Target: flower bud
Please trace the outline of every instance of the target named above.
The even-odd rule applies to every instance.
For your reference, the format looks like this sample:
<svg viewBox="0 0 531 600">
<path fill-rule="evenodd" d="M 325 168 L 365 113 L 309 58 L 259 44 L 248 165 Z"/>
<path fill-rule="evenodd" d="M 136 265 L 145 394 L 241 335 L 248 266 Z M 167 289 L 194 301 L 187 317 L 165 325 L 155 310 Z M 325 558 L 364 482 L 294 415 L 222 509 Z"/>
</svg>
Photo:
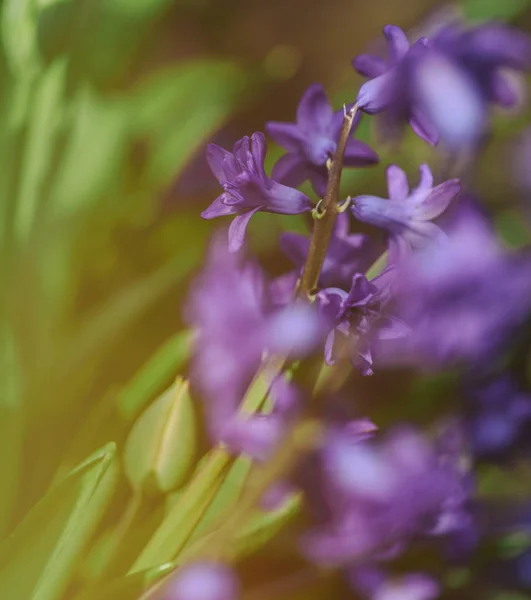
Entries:
<svg viewBox="0 0 531 600">
<path fill-rule="evenodd" d="M 124 453 L 124 470 L 132 486 L 148 493 L 166 493 L 182 486 L 187 480 L 190 470 L 194 466 L 197 446 L 196 416 L 187 381 L 179 377 L 174 384 L 148 407 L 136 421 L 126 441 Z"/>
</svg>

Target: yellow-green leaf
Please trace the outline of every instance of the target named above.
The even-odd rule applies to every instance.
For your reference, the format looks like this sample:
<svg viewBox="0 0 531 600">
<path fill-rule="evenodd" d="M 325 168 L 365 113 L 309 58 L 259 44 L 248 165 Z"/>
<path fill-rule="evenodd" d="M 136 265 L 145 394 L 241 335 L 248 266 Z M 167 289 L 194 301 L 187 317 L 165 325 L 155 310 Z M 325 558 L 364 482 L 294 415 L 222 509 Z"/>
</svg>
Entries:
<svg viewBox="0 0 531 600">
<path fill-rule="evenodd" d="M 28 514 L 22 522 L 0 547 L 0 598 L 12 599 L 53 600 L 61 598 L 77 568 L 80 556 L 94 532 L 114 492 L 117 479 L 116 462 L 116 446 L 111 442 L 69 473 L 62 482 L 52 488 Z"/>
<path fill-rule="evenodd" d="M 195 411 L 188 387 L 188 383 L 180 378 L 142 413 L 134 425 L 125 444 L 124 457 L 124 466 L 125 472 L 132 486 L 148 493 L 166 493 L 180 487 L 186 480 L 194 464 L 197 446 L 196 419 Z"/>
</svg>

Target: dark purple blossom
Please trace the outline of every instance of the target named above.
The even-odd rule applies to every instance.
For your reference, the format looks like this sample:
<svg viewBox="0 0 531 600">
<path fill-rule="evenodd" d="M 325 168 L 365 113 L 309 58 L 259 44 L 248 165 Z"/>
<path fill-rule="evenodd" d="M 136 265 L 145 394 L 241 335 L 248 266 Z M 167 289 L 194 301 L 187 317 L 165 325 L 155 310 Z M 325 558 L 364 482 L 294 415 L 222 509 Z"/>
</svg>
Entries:
<svg viewBox="0 0 531 600">
<path fill-rule="evenodd" d="M 347 436 L 337 436 L 323 445 L 321 462 L 322 470 L 319 488 L 313 490 L 327 510 L 318 526 L 303 539 L 303 551 L 315 562 L 324 566 L 348 566 L 386 562 L 401 555 L 415 539 L 439 539 L 444 542 L 472 527 L 473 519 L 469 511 L 471 486 L 468 474 L 458 457 L 431 444 L 420 434 L 410 429 L 399 429 L 387 436 L 383 442 L 369 441 L 358 443 Z"/>
<path fill-rule="evenodd" d="M 357 102 L 362 110 L 370 114 L 382 114 L 387 133 L 395 137 L 405 123 L 409 123 L 416 134 L 430 144 L 436 144 L 438 140 L 437 132 L 420 105 L 415 100 L 412 87 L 415 68 L 419 58 L 424 52 L 428 42 L 426 38 L 420 38 L 411 47 L 404 32 L 398 26 L 386 25 L 383 30 L 388 46 L 388 60 L 364 53 L 353 60 L 353 65 L 359 73 L 369 78 L 369 81 L 362 85 L 358 94 Z"/>
<path fill-rule="evenodd" d="M 186 566 L 179 571 L 171 583 L 164 589 L 163 600 L 237 600 L 240 596 L 240 585 L 234 571 L 223 564 L 211 562 L 198 562 Z"/>
<path fill-rule="evenodd" d="M 209 430 L 213 441 L 228 441 L 235 450 L 239 439 L 247 448 L 252 446 L 251 431 L 256 434 L 255 448 L 260 448 L 260 455 L 266 445 L 265 438 L 274 439 L 274 434 L 267 430 L 279 429 L 283 417 L 289 415 L 293 401 L 293 391 L 279 380 L 273 386 L 273 396 L 280 404 L 267 424 L 260 422 L 247 428 L 248 437 L 242 436 L 242 418 L 238 414 L 238 409 L 253 378 L 259 369 L 265 352 L 287 354 L 294 357 L 301 357 L 312 350 L 321 337 L 321 327 L 315 310 L 307 304 L 291 304 L 279 310 L 275 309 L 268 295 L 268 287 L 260 267 L 254 262 L 242 260 L 242 256 L 228 252 L 225 241 L 217 237 L 212 245 L 207 263 L 194 285 L 188 304 L 187 317 L 196 334 L 190 380 L 205 402 Z"/>
<path fill-rule="evenodd" d="M 295 123 L 269 121 L 266 125 L 266 132 L 280 145 L 289 151 L 277 161 L 272 172 L 272 178 L 284 184 L 296 187 L 309 178 L 317 194 L 324 196 L 328 177 L 327 160 L 335 154 L 338 139 L 343 120 L 343 109 L 334 112 L 323 88 L 320 84 L 313 84 L 306 91 L 300 101 L 297 111 Z M 372 165 L 378 162 L 378 155 L 364 142 L 350 138 L 347 144 L 344 157 L 344 165 L 348 167 L 362 167 Z M 354 132 L 362 115 L 357 115 L 352 129 Z"/>
<path fill-rule="evenodd" d="M 430 40 L 428 51 L 424 52 L 416 64 L 414 79 L 414 93 L 417 101 L 442 138 L 451 146 L 458 150 L 464 144 L 473 144 L 480 138 L 487 125 L 488 107 L 492 104 L 504 107 L 513 107 L 520 97 L 519 86 L 514 84 L 514 74 L 508 71 L 528 71 L 531 67 L 531 38 L 525 34 L 500 23 L 486 23 L 473 28 L 455 20 L 441 28 Z"/>
<path fill-rule="evenodd" d="M 501 351 L 506 340 L 519 329 L 529 316 L 531 305 L 531 261 L 525 254 L 504 252 L 482 220 L 468 210 L 449 233 L 449 237 L 408 256 L 398 267 L 395 280 L 396 312 L 411 328 L 409 335 L 395 349 L 392 360 L 437 367 L 463 361 L 483 366 Z"/>
<path fill-rule="evenodd" d="M 389 200 L 373 196 L 365 195 L 354 198 L 352 202 L 352 212 L 358 220 L 387 230 L 390 235 L 391 262 L 397 260 L 396 252 L 404 246 L 421 246 L 428 240 L 439 238 L 445 234 L 431 221 L 442 214 L 460 191 L 460 184 L 458 179 L 449 180 L 434 187 L 432 174 L 428 165 L 421 165 L 419 186 L 410 190 L 405 172 L 396 165 L 390 165 L 387 169 L 387 183 Z"/>
<path fill-rule="evenodd" d="M 254 133 L 250 138 L 246 136 L 236 143 L 232 153 L 214 144 L 209 144 L 207 150 L 207 158 L 210 168 L 225 191 L 201 214 L 206 219 L 229 215 L 237 215 L 229 227 L 229 248 L 231 252 L 237 251 L 243 244 L 246 229 L 250 219 L 256 212 L 263 211 L 284 214 L 297 214 L 311 210 L 312 206 L 310 199 L 300 191 L 281 184 L 267 176 L 264 169 L 266 146 L 265 136 L 261 133 Z"/>
<path fill-rule="evenodd" d="M 519 444 L 527 434 L 531 420 L 531 394 L 521 388 L 509 374 L 473 386 L 468 394 L 468 414 L 467 423 L 470 440 L 474 454 L 479 457 L 492 458 L 505 456 Z"/>
<path fill-rule="evenodd" d="M 326 288 L 317 293 L 317 304 L 325 322 L 332 324 L 325 345 L 325 359 L 328 365 L 334 364 L 337 355 L 348 353 L 354 366 L 364 375 L 371 375 L 373 362 L 373 344 L 385 340 L 392 340 L 406 335 L 407 327 L 400 321 L 386 314 L 382 310 L 378 287 L 373 282 L 369 282 L 364 275 L 358 273 L 353 276 L 350 291 L 347 292 L 339 288 Z"/>
</svg>

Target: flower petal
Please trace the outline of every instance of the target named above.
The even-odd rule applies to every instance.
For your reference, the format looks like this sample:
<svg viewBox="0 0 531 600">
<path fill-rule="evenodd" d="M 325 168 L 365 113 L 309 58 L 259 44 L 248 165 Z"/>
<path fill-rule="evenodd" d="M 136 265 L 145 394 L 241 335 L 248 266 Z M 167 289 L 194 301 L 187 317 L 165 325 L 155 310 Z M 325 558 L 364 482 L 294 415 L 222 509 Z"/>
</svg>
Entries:
<svg viewBox="0 0 531 600">
<path fill-rule="evenodd" d="M 386 170 L 387 184 L 389 199 L 392 200 L 402 201 L 406 200 L 409 194 L 409 186 L 407 176 L 405 172 L 401 168 L 396 165 L 389 165 Z"/>
<path fill-rule="evenodd" d="M 280 238 L 280 247 L 283 253 L 286 255 L 293 265 L 299 268 L 303 266 L 307 255 L 310 243 L 310 238 L 305 235 L 292 232 L 284 232 Z"/>
<path fill-rule="evenodd" d="M 511 108 L 515 106 L 519 103 L 521 96 L 518 86 L 512 78 L 506 73 L 495 71 L 491 77 L 489 86 L 492 97 L 492 101 L 504 108 Z"/>
<path fill-rule="evenodd" d="M 235 214 L 239 212 L 239 207 L 234 205 L 226 205 L 223 201 L 225 194 L 222 194 L 214 200 L 210 206 L 201 213 L 202 218 L 208 219 Z"/>
<path fill-rule="evenodd" d="M 254 161 L 255 171 L 262 179 L 266 178 L 264 167 L 265 156 L 267 151 L 266 140 L 265 134 L 261 132 L 254 132 L 251 137 L 251 153 Z"/>
<path fill-rule="evenodd" d="M 385 73 L 388 69 L 388 65 L 384 59 L 373 55 L 365 54 L 360 54 L 352 62 L 354 69 L 364 76 L 372 79 Z"/>
<path fill-rule="evenodd" d="M 394 73 L 388 72 L 363 84 L 360 89 L 357 97 L 357 101 L 360 109 L 370 114 L 375 114 L 381 112 L 393 102 L 393 79 Z"/>
<path fill-rule="evenodd" d="M 347 143 L 344 156 L 344 165 L 348 167 L 361 167 L 373 165 L 379 163 L 379 156 L 369 145 L 361 141 L 350 138 Z"/>
<path fill-rule="evenodd" d="M 419 184 L 417 187 L 418 190 L 430 190 L 433 186 L 433 176 L 430 167 L 426 164 L 422 164 L 419 168 L 420 177 Z"/>
<path fill-rule="evenodd" d="M 458 194 L 461 188 L 459 179 L 453 179 L 445 182 L 433 188 L 425 200 L 415 207 L 414 216 L 416 220 L 427 221 L 434 219 L 444 212 L 450 203 Z"/>
<path fill-rule="evenodd" d="M 300 129 L 296 123 L 270 121 L 266 124 L 265 128 L 268 135 L 277 143 L 287 150 L 296 152 L 300 149 L 304 136 Z"/>
<path fill-rule="evenodd" d="M 398 63 L 405 55 L 408 52 L 410 45 L 406 36 L 402 29 L 396 26 L 390 25 L 384 26 L 383 33 L 387 40 L 389 52 L 389 60 L 393 65 Z"/>
<path fill-rule="evenodd" d="M 412 113 L 409 122 L 411 127 L 415 134 L 431 145 L 437 145 L 439 139 L 439 135 L 434 125 L 419 108 L 413 108 L 411 112 Z"/>
<path fill-rule="evenodd" d="M 257 212 L 263 208 L 261 207 L 257 207 L 235 217 L 230 226 L 228 231 L 229 243 L 229 252 L 236 252 L 243 246 L 247 226 L 252 216 Z"/>
<path fill-rule="evenodd" d="M 299 126 L 304 130 L 314 134 L 316 130 L 323 133 L 326 132 L 334 113 L 323 87 L 321 84 L 312 84 L 306 91 L 299 102 L 296 119 Z"/>
<path fill-rule="evenodd" d="M 301 155 L 293 153 L 288 153 L 279 158 L 272 169 L 271 178 L 274 180 L 290 187 L 297 187 L 309 177 L 309 173 L 305 161 Z"/>
<path fill-rule="evenodd" d="M 268 205 L 263 209 L 271 212 L 275 212 L 281 214 L 297 214 L 311 210 L 313 205 L 308 197 L 302 192 L 293 188 L 283 185 L 271 179 L 268 191 Z"/>
</svg>

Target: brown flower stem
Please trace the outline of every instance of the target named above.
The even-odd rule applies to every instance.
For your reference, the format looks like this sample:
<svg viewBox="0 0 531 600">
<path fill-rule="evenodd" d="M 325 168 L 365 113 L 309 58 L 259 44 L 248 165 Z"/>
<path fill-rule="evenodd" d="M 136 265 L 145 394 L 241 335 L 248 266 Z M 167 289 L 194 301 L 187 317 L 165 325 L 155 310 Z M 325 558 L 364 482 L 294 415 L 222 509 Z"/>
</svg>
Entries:
<svg viewBox="0 0 531 600">
<path fill-rule="evenodd" d="M 321 216 L 316 217 L 306 261 L 297 290 L 297 297 L 306 297 L 310 295 L 316 290 L 318 281 L 328 248 L 329 242 L 333 232 L 336 218 L 339 213 L 338 198 L 345 150 L 351 130 L 354 118 L 359 106 L 356 104 L 344 112 L 345 113 L 335 153 L 331 161 L 327 186 L 325 196 L 315 209 L 321 211 Z"/>
</svg>

